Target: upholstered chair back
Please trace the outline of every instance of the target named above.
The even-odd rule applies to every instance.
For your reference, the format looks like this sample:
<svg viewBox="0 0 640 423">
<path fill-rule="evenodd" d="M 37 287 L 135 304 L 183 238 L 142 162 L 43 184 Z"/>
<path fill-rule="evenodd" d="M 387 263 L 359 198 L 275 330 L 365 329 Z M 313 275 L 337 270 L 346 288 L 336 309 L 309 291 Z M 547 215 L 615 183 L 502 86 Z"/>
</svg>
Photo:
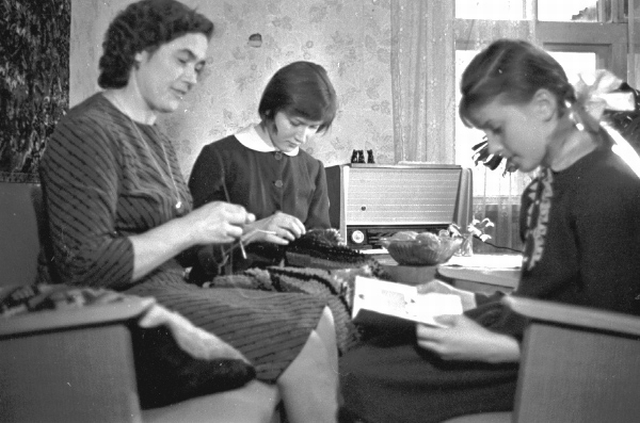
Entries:
<svg viewBox="0 0 640 423">
<path fill-rule="evenodd" d="M 39 184 L 26 182 L 0 182 L 0 286 L 15 285 L 26 285 L 34 283 L 37 277 L 38 259 L 40 248 L 38 225 L 43 213 L 36 214 L 34 206 L 42 209 L 42 192 Z"/>
</svg>

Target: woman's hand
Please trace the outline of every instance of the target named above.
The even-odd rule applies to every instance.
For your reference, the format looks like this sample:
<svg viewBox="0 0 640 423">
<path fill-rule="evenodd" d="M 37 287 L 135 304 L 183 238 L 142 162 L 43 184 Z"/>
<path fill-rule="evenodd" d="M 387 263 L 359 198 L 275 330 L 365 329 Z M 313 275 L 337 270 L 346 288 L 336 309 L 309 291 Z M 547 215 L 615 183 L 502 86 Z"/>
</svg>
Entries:
<svg viewBox="0 0 640 423">
<path fill-rule="evenodd" d="M 416 332 L 418 345 L 437 354 L 444 360 L 480 361 L 493 363 L 518 361 L 520 356 L 520 348 L 516 339 L 509 336 L 493 332 L 483 327 L 465 315 L 449 315 L 437 317 L 437 321 L 448 326 L 445 328 L 435 327 L 417 323 Z"/>
<path fill-rule="evenodd" d="M 255 216 L 245 210 L 242 206 L 221 202 L 214 202 L 206 204 L 179 218 L 172 219 L 165 223 L 143 233 L 129 236 L 133 248 L 134 258 L 133 280 L 137 281 L 163 263 L 190 247 L 197 245 L 231 243 L 242 235 L 245 225 L 255 222 Z"/>
<path fill-rule="evenodd" d="M 243 240 L 250 242 L 267 242 L 286 246 L 289 242 L 299 238 L 306 233 L 306 229 L 303 223 L 297 217 L 281 212 L 278 212 L 268 217 L 255 222 L 247 226 Z"/>
<path fill-rule="evenodd" d="M 459 296 L 461 298 L 462 306 L 464 311 L 474 308 L 477 306 L 475 295 L 474 293 L 456 288 L 449 284 L 436 279 L 426 284 L 417 286 L 418 292 L 422 294 L 432 292 L 444 294 L 451 294 Z"/>
<path fill-rule="evenodd" d="M 241 206 L 224 202 L 210 202 L 194 210 L 183 218 L 186 226 L 185 230 L 191 231 L 195 239 L 195 244 L 219 244 L 232 242 L 241 237 L 244 231 L 245 225 L 249 225 L 255 221 L 255 216 L 247 211 Z"/>
</svg>

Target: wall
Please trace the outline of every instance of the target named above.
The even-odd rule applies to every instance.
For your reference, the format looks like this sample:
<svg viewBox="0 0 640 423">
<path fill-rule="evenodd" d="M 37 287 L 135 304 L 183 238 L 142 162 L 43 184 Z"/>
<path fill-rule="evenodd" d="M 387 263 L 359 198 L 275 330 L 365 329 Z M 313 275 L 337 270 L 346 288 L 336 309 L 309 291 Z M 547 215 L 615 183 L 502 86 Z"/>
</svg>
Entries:
<svg viewBox="0 0 640 423">
<path fill-rule="evenodd" d="M 321 64 L 326 68 L 339 96 L 340 109 L 331 131 L 308 142 L 304 149 L 329 165 L 349 162 L 353 149 L 373 149 L 377 162 L 391 164 L 394 160 L 390 59 L 390 0 L 184 0 L 185 4 L 196 7 L 215 23 L 216 31 L 208 50 L 207 66 L 200 85 L 188 95 L 181 109 L 160 119 L 160 123 L 172 137 L 185 175 L 189 173 L 201 147 L 258 120 L 257 107 L 262 90 L 269 78 L 280 67 L 295 60 L 308 60 Z M 117 12 L 132 0 L 72 0 L 72 12 L 70 68 L 70 101 L 72 106 L 98 90 L 96 82 L 102 39 L 108 25 Z M 262 34 L 263 44 L 259 48 L 248 46 L 249 36 L 255 33 Z"/>
</svg>

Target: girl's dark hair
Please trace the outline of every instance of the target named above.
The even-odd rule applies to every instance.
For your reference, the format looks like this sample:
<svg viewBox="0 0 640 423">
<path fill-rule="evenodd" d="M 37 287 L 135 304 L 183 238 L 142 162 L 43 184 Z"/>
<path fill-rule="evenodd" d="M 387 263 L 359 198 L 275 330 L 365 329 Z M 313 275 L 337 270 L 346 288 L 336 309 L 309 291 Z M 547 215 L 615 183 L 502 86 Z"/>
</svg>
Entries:
<svg viewBox="0 0 640 423">
<path fill-rule="evenodd" d="M 213 34 L 214 24 L 206 17 L 176 0 L 142 0 L 128 6 L 117 15 L 108 27 L 103 44 L 103 54 L 99 62 L 100 74 L 98 80 L 99 86 L 105 89 L 110 88 L 120 88 L 127 85 L 131 68 L 134 64 L 135 55 L 143 51 L 154 52 L 162 45 L 189 33 L 203 33 L 209 40 Z"/>
<path fill-rule="evenodd" d="M 569 82 L 561 65 L 545 51 L 526 41 L 520 40 L 500 39 L 491 44 L 474 58 L 462 74 L 461 87 L 462 98 L 459 107 L 459 113 L 462 120 L 469 126 L 473 126 L 471 115 L 472 110 L 490 102 L 499 96 L 505 104 L 520 104 L 528 102 L 538 90 L 543 88 L 548 90 L 555 95 L 558 103 L 558 108 L 562 114 L 567 110 L 567 103 L 572 104 L 576 101 L 573 87 Z"/>
<path fill-rule="evenodd" d="M 337 97 L 333 86 L 324 68 L 317 64 L 304 61 L 298 61 L 285 66 L 277 71 L 268 83 L 262 95 L 258 110 L 261 118 L 269 124 L 273 123 L 276 114 L 281 111 L 289 115 L 297 116 L 314 121 L 322 121 L 318 132 L 324 132 L 329 129 L 335 117 L 337 110 Z"/>
</svg>

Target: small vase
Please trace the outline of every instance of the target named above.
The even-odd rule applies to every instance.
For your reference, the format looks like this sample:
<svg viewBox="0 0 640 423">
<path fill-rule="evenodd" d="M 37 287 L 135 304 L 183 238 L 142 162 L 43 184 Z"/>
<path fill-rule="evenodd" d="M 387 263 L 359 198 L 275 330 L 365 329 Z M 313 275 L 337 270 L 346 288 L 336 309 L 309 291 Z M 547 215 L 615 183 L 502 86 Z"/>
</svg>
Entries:
<svg viewBox="0 0 640 423">
<path fill-rule="evenodd" d="M 473 256 L 473 234 L 469 234 L 464 236 L 464 240 L 461 245 L 460 248 L 456 254 L 458 256 L 469 257 Z"/>
</svg>

